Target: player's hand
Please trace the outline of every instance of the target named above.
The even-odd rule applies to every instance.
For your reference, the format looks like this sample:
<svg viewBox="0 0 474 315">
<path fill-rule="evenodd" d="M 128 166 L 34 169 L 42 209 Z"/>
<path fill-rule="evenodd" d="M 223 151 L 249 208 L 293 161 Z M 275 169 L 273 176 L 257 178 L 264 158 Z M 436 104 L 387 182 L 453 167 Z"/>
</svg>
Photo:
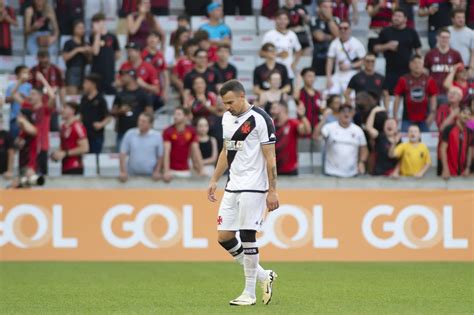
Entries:
<svg viewBox="0 0 474 315">
<path fill-rule="evenodd" d="M 217 200 L 216 195 L 215 197 L 215 192 L 217 188 L 217 183 L 215 182 L 210 182 L 208 188 L 208 200 L 212 202 L 216 202 Z"/>
<path fill-rule="evenodd" d="M 278 194 L 274 191 L 268 192 L 266 202 L 267 207 L 270 212 L 275 210 L 279 207 Z"/>
</svg>

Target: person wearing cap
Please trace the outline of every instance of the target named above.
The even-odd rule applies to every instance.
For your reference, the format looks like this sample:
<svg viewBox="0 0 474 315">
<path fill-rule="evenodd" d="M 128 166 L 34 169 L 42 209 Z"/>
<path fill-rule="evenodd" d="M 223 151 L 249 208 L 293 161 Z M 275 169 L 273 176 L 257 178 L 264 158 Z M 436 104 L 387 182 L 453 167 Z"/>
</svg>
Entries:
<svg viewBox="0 0 474 315">
<path fill-rule="evenodd" d="M 128 60 L 121 65 L 120 70 L 134 70 L 137 78 L 137 83 L 140 87 L 151 95 L 154 99 L 159 97 L 160 87 L 158 78 L 157 73 L 155 69 L 150 63 L 143 61 L 141 54 L 141 46 L 138 44 L 133 42 L 129 42 L 126 46 L 128 56 Z M 118 84 L 120 86 L 120 80 Z"/>
<path fill-rule="evenodd" d="M 52 153 L 51 157 L 53 161 L 57 162 L 61 161 L 62 165 L 62 175 L 82 175 L 84 171 L 82 159 L 82 155 L 88 153 L 89 147 L 86 130 L 82 123 L 81 123 L 77 117 L 79 110 L 79 106 L 77 103 L 67 102 L 63 107 L 61 113 L 63 123 L 60 132 L 60 148 Z"/>
<path fill-rule="evenodd" d="M 92 16 L 92 33 L 89 40 L 92 46 L 92 53 L 93 51 L 91 73 L 96 73 L 102 76 L 102 83 L 101 87 L 103 92 L 106 94 L 114 94 L 117 92 L 113 86 L 113 83 L 115 79 L 115 63 L 120 57 L 120 46 L 117 37 L 113 34 L 107 31 L 105 23 L 105 14 L 99 13 Z"/>
<path fill-rule="evenodd" d="M 209 33 L 209 38 L 211 42 L 215 45 L 220 44 L 231 44 L 231 28 L 222 21 L 223 17 L 223 11 L 221 5 L 218 3 L 214 2 L 207 5 L 207 14 L 209 18 L 209 22 L 201 26 L 200 29 L 205 31 Z"/>
<path fill-rule="evenodd" d="M 338 121 L 326 124 L 321 128 L 320 135 L 325 141 L 325 153 L 324 174 L 329 176 L 342 177 L 353 177 L 359 174 L 364 174 L 366 170 L 366 165 L 368 158 L 368 154 L 367 141 L 363 130 L 352 122 L 354 114 L 354 108 L 348 104 L 343 104 L 339 110 Z"/>
<path fill-rule="evenodd" d="M 153 105 L 151 95 L 139 86 L 137 82 L 137 75 L 135 69 L 122 69 L 119 74 L 120 85 L 122 86 L 122 90 L 118 92 L 115 98 L 112 109 L 112 115 L 114 115 L 116 119 L 117 143 L 117 151 L 119 151 L 121 142 L 124 135 L 129 129 L 136 127 L 138 116 L 145 111 L 153 114 Z"/>
</svg>

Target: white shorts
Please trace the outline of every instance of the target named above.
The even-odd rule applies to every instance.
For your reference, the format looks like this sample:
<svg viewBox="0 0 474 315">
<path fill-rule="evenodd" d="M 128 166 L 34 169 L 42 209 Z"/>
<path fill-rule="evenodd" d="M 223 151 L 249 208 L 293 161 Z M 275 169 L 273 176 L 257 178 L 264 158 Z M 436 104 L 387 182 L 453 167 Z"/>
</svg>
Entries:
<svg viewBox="0 0 474 315">
<path fill-rule="evenodd" d="M 262 225 L 266 207 L 266 193 L 246 192 L 235 193 L 225 192 L 224 194 L 219 208 L 217 220 L 217 229 L 227 231 L 252 230 L 259 231 Z"/>
</svg>

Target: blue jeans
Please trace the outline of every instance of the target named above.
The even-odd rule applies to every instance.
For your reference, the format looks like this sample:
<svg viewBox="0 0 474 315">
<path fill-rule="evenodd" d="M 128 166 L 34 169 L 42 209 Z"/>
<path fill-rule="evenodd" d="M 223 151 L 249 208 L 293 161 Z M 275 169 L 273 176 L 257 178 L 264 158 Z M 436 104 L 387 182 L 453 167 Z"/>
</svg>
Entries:
<svg viewBox="0 0 474 315">
<path fill-rule="evenodd" d="M 409 127 L 412 125 L 417 125 L 420 129 L 421 132 L 428 132 L 429 130 L 429 129 L 425 121 L 419 122 L 414 122 L 407 120 L 403 120 L 402 123 L 402 132 L 407 132 Z"/>
<path fill-rule="evenodd" d="M 431 50 L 432 49 L 436 46 L 436 40 L 437 32 L 435 31 L 428 31 L 428 42 Z"/>
<path fill-rule="evenodd" d="M 17 122 L 16 118 L 12 119 L 11 118 L 9 125 L 9 132 L 13 139 L 16 139 L 19 135 L 20 129 L 17 123 Z"/>
<path fill-rule="evenodd" d="M 51 35 L 51 32 L 47 31 L 41 31 L 30 34 L 27 38 L 26 44 L 27 52 L 30 55 L 36 55 L 39 49 L 38 43 L 37 41 L 38 37 L 47 35 Z M 57 49 L 58 43 L 56 42 L 51 45 L 48 46 L 48 49 L 51 56 L 55 56 L 58 52 L 58 47 Z"/>
</svg>

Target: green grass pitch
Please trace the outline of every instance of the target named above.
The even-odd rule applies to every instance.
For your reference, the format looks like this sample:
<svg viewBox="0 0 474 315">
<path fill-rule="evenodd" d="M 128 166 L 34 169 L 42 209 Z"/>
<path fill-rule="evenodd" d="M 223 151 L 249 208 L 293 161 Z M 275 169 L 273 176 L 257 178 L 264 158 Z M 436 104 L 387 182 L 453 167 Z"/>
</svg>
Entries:
<svg viewBox="0 0 474 315">
<path fill-rule="evenodd" d="M 243 288 L 243 271 L 236 263 L 161 263 L 157 262 L 129 263 L 124 262 L 102 263 L 42 263 L 10 263 L 2 262 L 0 266 L 0 314 L 7 314 L 447 314 L 474 314 L 474 263 L 264 263 L 264 268 L 272 268 L 280 274 L 274 288 L 274 296 L 270 305 L 265 306 L 260 303 L 260 288 L 256 306 L 248 307 L 229 306 L 228 301 L 238 296 Z"/>
</svg>

